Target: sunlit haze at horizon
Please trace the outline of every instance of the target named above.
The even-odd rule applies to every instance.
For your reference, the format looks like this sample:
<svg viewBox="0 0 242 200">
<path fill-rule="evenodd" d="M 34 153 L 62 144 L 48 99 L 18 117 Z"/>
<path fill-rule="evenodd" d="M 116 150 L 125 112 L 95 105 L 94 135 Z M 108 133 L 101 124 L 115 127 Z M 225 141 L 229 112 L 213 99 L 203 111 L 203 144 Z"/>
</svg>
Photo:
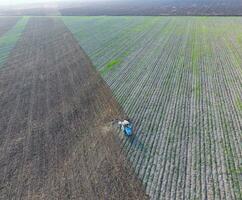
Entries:
<svg viewBox="0 0 242 200">
<path fill-rule="evenodd" d="M 71 2 L 67 0 L 34 0 L 36 1 L 30 0 L 0 0 L 0 6 L 12 6 L 17 5 L 32 4 L 47 3 L 64 2 Z M 105 1 L 118 1 L 116 0 L 72 0 L 70 1 L 79 2 L 87 2 L 94 1 L 92 2 Z"/>
</svg>

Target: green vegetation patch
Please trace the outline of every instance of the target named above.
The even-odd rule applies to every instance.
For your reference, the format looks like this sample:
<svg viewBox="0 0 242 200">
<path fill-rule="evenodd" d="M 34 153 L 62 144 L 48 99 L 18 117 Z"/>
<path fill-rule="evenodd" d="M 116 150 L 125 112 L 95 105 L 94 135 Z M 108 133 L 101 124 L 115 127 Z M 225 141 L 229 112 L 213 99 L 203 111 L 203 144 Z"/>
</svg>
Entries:
<svg viewBox="0 0 242 200">
<path fill-rule="evenodd" d="M 102 75 L 105 75 L 106 74 L 116 66 L 121 63 L 121 60 L 119 59 L 114 59 L 116 60 L 112 60 L 106 64 L 107 65 L 103 67 L 100 71 Z"/>
<path fill-rule="evenodd" d="M 238 98 L 236 102 L 236 105 L 238 109 L 242 111 L 242 101 Z"/>
<path fill-rule="evenodd" d="M 0 68 L 4 63 L 5 61 L 12 49 L 13 48 L 20 37 L 28 21 L 29 17 L 23 17 L 16 23 L 17 24 L 13 27 L 6 33 L 1 37 L 0 38 Z"/>
</svg>

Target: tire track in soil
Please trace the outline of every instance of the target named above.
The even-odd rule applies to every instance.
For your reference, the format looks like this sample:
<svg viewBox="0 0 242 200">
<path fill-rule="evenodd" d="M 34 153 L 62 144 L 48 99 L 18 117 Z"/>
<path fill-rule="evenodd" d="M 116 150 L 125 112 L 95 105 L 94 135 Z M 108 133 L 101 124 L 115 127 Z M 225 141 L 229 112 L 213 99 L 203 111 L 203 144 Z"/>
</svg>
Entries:
<svg viewBox="0 0 242 200">
<path fill-rule="evenodd" d="M 59 19 L 40 17 L 30 19 L 22 36 L 13 50 L 0 76 L 1 84 L 1 94 L 5 95 L 0 100 L 1 109 L 0 118 L 1 141 L 0 145 L 1 157 L 0 173 L 3 178 L 0 182 L 0 199 L 108 199 L 143 199 L 147 198 L 140 182 L 135 176 L 129 164 L 122 154 L 119 141 L 111 124 L 111 120 L 121 117 L 125 115 L 114 98 L 109 88 L 95 69 L 90 61 L 63 23 Z M 58 39 L 52 39 L 58 35 Z M 20 61 L 15 59 L 22 58 Z"/>
</svg>

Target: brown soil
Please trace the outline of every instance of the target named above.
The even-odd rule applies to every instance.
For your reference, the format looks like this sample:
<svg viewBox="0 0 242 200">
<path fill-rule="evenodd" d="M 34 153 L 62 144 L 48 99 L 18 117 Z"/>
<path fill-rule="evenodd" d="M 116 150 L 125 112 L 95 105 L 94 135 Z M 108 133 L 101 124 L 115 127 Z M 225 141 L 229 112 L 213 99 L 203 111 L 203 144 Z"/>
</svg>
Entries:
<svg viewBox="0 0 242 200">
<path fill-rule="evenodd" d="M 118 140 L 114 129 L 111 124 L 111 120 L 125 115 L 113 97 L 108 87 L 94 68 L 90 61 L 61 21 L 53 18 L 38 18 L 31 18 L 21 38 L 0 73 L 0 172 L 0 199 L 147 199 L 140 182 L 134 175 L 128 163 L 120 152 Z"/>
<path fill-rule="evenodd" d="M 0 17 L 0 36 L 2 36 L 4 34 L 10 29 L 14 26 L 19 19 L 19 17 Z"/>
</svg>

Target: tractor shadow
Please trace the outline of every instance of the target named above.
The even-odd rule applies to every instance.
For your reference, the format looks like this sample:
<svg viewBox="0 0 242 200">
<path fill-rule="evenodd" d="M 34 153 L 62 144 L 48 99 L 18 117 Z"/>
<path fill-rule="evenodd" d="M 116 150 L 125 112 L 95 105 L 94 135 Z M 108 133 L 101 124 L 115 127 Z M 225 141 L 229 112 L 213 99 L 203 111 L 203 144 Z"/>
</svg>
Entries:
<svg viewBox="0 0 242 200">
<path fill-rule="evenodd" d="M 136 133 L 131 136 L 125 136 L 125 140 L 127 140 L 124 142 L 128 144 L 125 146 L 129 148 L 124 150 L 127 151 L 138 151 L 142 152 L 142 154 L 146 155 L 151 150 L 150 146 L 144 143 L 144 141 L 142 141 L 142 137 L 140 137 L 144 134 L 149 134 L 142 131 L 138 131 L 140 132 L 134 132 Z"/>
<path fill-rule="evenodd" d="M 115 120 L 111 122 L 112 125 L 118 133 L 118 140 L 123 142 L 120 142 L 124 144 L 123 149 L 123 150 L 128 153 L 129 152 L 135 152 L 139 151 L 142 152 L 143 155 L 147 155 L 151 150 L 151 147 L 143 141 L 147 136 L 144 136 L 148 134 L 149 133 L 142 131 L 144 130 L 137 130 L 136 126 L 135 128 L 134 126 L 133 133 L 131 136 L 125 136 L 123 132 L 120 130 L 120 126 L 118 125 L 117 124 L 117 120 Z"/>
</svg>

